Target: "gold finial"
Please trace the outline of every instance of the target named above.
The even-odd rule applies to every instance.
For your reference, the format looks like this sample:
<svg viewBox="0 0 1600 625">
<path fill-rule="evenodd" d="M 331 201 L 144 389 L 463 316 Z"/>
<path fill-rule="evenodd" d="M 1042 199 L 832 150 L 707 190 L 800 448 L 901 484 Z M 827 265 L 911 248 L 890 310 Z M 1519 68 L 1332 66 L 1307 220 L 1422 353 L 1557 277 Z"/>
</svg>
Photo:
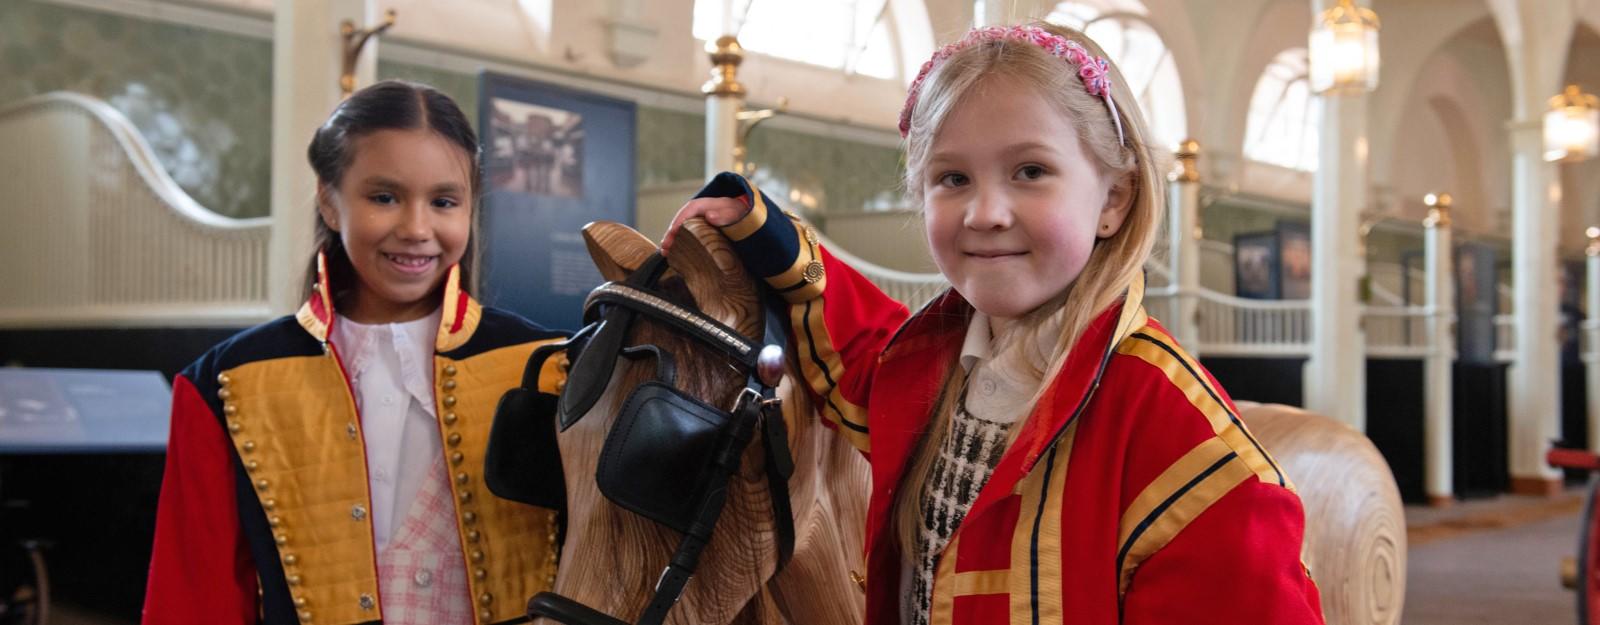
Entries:
<svg viewBox="0 0 1600 625">
<path fill-rule="evenodd" d="M 1197 166 L 1200 146 L 1197 140 L 1187 139 L 1180 143 L 1176 155 L 1180 169 L 1174 175 L 1174 180 L 1180 182 L 1195 183 L 1201 181 Z"/>
<path fill-rule="evenodd" d="M 708 41 L 705 47 L 711 63 L 711 79 L 702 85 L 701 92 L 707 96 L 742 96 L 746 93 L 745 88 L 737 79 L 737 69 L 743 59 L 743 49 L 734 35 L 724 35 L 713 41 Z"/>
<path fill-rule="evenodd" d="M 1449 213 L 1454 200 L 1449 193 L 1429 193 L 1424 196 L 1424 203 L 1429 207 L 1428 215 L 1424 221 L 1425 227 L 1447 227 L 1451 224 Z"/>
<path fill-rule="evenodd" d="M 360 54 L 369 39 L 386 31 L 395 24 L 397 14 L 393 8 L 385 11 L 384 20 L 376 26 L 358 30 L 351 20 L 343 20 L 340 25 L 340 33 L 343 39 L 343 63 L 339 82 L 343 98 L 347 98 L 354 93 L 356 87 L 355 68 Z"/>
<path fill-rule="evenodd" d="M 1380 28 L 1380 21 L 1377 15 L 1371 9 L 1356 5 L 1353 0 L 1339 0 L 1335 6 L 1323 11 L 1321 19 L 1325 23 L 1335 24 L 1342 23 L 1351 23 L 1370 24 L 1374 30 Z"/>
<path fill-rule="evenodd" d="M 1575 107 L 1600 108 L 1600 98 L 1595 95 L 1583 93 L 1579 85 L 1575 84 L 1567 84 L 1562 93 L 1549 99 L 1549 104 L 1552 109 Z"/>
</svg>

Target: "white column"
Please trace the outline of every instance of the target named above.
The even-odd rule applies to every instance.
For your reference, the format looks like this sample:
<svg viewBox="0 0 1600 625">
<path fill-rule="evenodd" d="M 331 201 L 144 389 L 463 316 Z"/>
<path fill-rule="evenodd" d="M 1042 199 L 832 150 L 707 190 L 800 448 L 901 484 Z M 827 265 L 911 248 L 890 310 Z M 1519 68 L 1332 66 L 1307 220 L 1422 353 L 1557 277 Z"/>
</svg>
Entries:
<svg viewBox="0 0 1600 625">
<path fill-rule="evenodd" d="M 314 133 L 341 99 L 339 84 L 343 50 L 340 23 L 348 19 L 361 28 L 373 22 L 376 13 L 374 0 L 277 0 L 274 27 L 271 188 L 271 233 L 268 270 L 269 301 L 275 314 L 293 313 L 305 295 L 302 279 L 313 250 L 315 205 L 315 178 L 306 159 L 306 150 Z M 357 67 L 357 85 L 371 83 L 375 75 L 376 43 L 369 42 Z"/>
<path fill-rule="evenodd" d="M 1427 335 L 1430 348 L 1424 363 L 1425 439 L 1425 488 L 1429 503 L 1436 506 L 1447 505 L 1453 501 L 1453 384 L 1452 367 L 1456 354 L 1454 326 L 1456 321 L 1454 306 L 1455 290 L 1452 256 L 1453 246 L 1450 222 L 1450 196 L 1429 194 L 1430 215 L 1425 222 L 1425 255 L 1428 320 Z"/>
<path fill-rule="evenodd" d="M 1559 412 L 1560 386 L 1558 322 L 1557 249 L 1559 183 L 1550 164 L 1543 161 L 1542 125 L 1538 118 L 1510 123 L 1513 149 L 1513 238 L 1512 253 L 1513 309 L 1515 313 L 1515 359 L 1509 370 L 1510 464 L 1514 492 L 1551 492 L 1559 475 L 1544 459 L 1552 440 L 1559 436 Z"/>
<path fill-rule="evenodd" d="M 1365 345 L 1361 325 L 1360 281 L 1365 265 L 1359 238 L 1359 216 L 1367 206 L 1368 144 L 1366 125 L 1367 95 L 1324 95 L 1316 98 L 1321 108 L 1319 166 L 1314 175 L 1312 206 L 1312 322 L 1311 357 L 1305 372 L 1305 407 L 1365 432 Z"/>
<path fill-rule="evenodd" d="M 1515 357 L 1508 372 L 1509 468 L 1512 492 L 1554 495 L 1560 491 L 1560 473 L 1547 465 L 1545 456 L 1559 429 L 1559 372 L 1557 258 L 1560 183 L 1553 167 L 1543 160 L 1542 119 L 1549 98 L 1559 92 L 1569 55 L 1580 3 L 1496 0 L 1487 3 L 1505 45 L 1512 90 L 1513 119 L 1508 125 L 1512 171 L 1512 266 Z"/>
<path fill-rule="evenodd" d="M 737 130 L 737 114 L 743 107 L 742 97 L 722 95 L 706 97 L 706 150 L 705 161 L 707 179 L 720 172 L 734 170 L 734 153 Z"/>
<path fill-rule="evenodd" d="M 738 125 L 737 115 L 743 108 L 746 91 L 737 78 L 737 69 L 742 61 L 742 49 L 734 35 L 726 35 L 714 41 L 708 41 L 705 48 L 712 64 L 711 79 L 702 86 L 702 92 L 706 98 L 706 117 L 705 121 L 706 141 L 705 165 L 707 179 L 720 172 L 733 170 L 735 165 L 734 152 L 737 141 Z"/>
<path fill-rule="evenodd" d="M 1589 245 L 1586 251 L 1587 287 L 1586 291 L 1587 305 L 1587 315 L 1582 327 L 1586 348 L 1581 355 L 1585 365 L 1587 399 L 1588 451 L 1600 453 L 1600 355 L 1600 322 L 1600 236 L 1591 236 Z M 1592 227 L 1589 232 L 1600 234 Z"/>
<path fill-rule="evenodd" d="M 1170 185 L 1169 210 L 1169 252 L 1172 278 L 1177 291 L 1173 310 L 1174 318 L 1166 320 L 1176 339 L 1192 355 L 1199 357 L 1199 333 L 1197 319 L 1197 294 L 1200 287 L 1200 257 L 1199 244 L 1202 234 L 1198 213 L 1200 181 L 1197 165 L 1199 143 L 1193 139 L 1182 142 L 1177 154 L 1181 169 L 1174 177 Z"/>
</svg>

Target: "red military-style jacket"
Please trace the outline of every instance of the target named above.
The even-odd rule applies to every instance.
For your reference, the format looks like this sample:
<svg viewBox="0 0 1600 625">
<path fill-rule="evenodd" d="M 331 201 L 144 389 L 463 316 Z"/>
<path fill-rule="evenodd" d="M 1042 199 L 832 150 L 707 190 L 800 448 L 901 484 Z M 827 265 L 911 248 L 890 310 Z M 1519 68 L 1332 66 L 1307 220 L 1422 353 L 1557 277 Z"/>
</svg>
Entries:
<svg viewBox="0 0 1600 625">
<path fill-rule="evenodd" d="M 334 316 L 326 272 L 300 312 L 244 331 L 210 350 L 175 378 L 171 428 L 143 618 L 145 625 L 351 624 L 383 621 L 362 424 L 335 344 L 329 342 Z M 484 454 L 496 405 L 505 391 L 519 384 L 528 357 L 537 346 L 565 338 L 513 315 L 480 305 L 459 286 L 459 268 L 453 266 L 446 280 L 432 366 L 436 411 L 457 531 L 476 625 L 524 621 L 524 601 L 551 586 L 557 563 L 557 512 L 494 497 L 483 485 Z M 565 376 L 553 366 L 541 376 L 551 391 Z"/>
<path fill-rule="evenodd" d="M 1090 324 L 1026 421 L 939 558 L 932 589 L 931 624 L 1055 623 L 1152 625 L 1253 624 L 1292 625 L 1323 623 L 1318 592 L 1301 560 L 1304 513 L 1292 483 L 1241 421 L 1229 395 L 1142 309 L 1142 279 Z M 902 477 L 949 366 L 955 366 L 973 309 L 959 294 L 949 290 L 913 315 L 819 245 L 811 228 L 784 214 L 744 178 L 723 173 L 699 195 L 743 198 L 752 209 L 742 220 L 723 229 L 749 269 L 786 296 L 801 368 L 822 415 L 870 459 L 872 492 L 867 519 L 865 588 L 869 624 L 899 622 L 902 561 L 891 515 Z"/>
</svg>

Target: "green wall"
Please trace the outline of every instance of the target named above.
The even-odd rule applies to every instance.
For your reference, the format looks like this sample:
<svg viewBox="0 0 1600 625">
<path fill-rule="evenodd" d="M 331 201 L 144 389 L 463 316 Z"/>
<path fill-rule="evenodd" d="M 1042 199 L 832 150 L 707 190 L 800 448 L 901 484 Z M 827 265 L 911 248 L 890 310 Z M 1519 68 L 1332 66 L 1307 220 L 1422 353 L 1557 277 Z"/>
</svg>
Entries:
<svg viewBox="0 0 1600 625">
<path fill-rule="evenodd" d="M 266 215 L 270 190 L 271 43 L 264 40 L 26 0 L 0 0 L 0 104 L 57 90 L 80 92 L 105 100 L 129 118 L 149 142 L 170 175 L 202 205 L 229 216 Z"/>
<path fill-rule="evenodd" d="M 272 44 L 266 40 L 30 0 L 0 0 L 0 104 L 56 90 L 81 92 L 105 100 L 128 117 L 150 143 L 164 168 L 198 203 L 226 216 L 246 217 L 267 215 L 270 207 Z M 830 209 L 853 211 L 898 188 L 900 164 L 897 149 L 762 127 L 751 134 L 750 155 L 765 179 L 820 192 Z M 703 178 L 704 124 L 702 115 L 648 107 L 638 108 L 636 181 L 640 186 Z M 427 82 L 453 97 L 475 119 L 479 84 L 476 76 L 380 59 L 377 76 Z"/>
</svg>

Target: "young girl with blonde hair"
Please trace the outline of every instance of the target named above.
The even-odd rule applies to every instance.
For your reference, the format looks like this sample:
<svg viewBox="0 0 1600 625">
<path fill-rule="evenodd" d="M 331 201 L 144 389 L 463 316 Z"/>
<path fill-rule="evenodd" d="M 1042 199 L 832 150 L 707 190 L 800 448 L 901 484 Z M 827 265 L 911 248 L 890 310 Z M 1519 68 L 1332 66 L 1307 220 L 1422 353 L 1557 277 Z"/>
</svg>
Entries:
<svg viewBox="0 0 1600 625">
<path fill-rule="evenodd" d="M 823 415 L 870 458 L 873 491 L 867 519 L 867 562 L 863 585 L 871 623 L 1240 623 L 1305 624 L 1322 622 L 1317 591 L 1300 559 L 1304 512 L 1289 480 L 1248 431 L 1226 393 L 1141 307 L 1144 265 L 1157 234 L 1163 191 L 1135 98 L 1098 46 L 1078 32 L 1045 24 L 977 29 L 935 53 L 912 85 L 900 122 L 907 149 L 906 187 L 924 211 L 929 247 L 952 288 L 908 319 L 908 311 L 819 246 L 809 226 L 787 217 L 749 181 L 723 173 L 680 211 L 676 222 L 699 216 L 724 230 L 749 269 L 788 299 L 800 367 Z"/>
</svg>

